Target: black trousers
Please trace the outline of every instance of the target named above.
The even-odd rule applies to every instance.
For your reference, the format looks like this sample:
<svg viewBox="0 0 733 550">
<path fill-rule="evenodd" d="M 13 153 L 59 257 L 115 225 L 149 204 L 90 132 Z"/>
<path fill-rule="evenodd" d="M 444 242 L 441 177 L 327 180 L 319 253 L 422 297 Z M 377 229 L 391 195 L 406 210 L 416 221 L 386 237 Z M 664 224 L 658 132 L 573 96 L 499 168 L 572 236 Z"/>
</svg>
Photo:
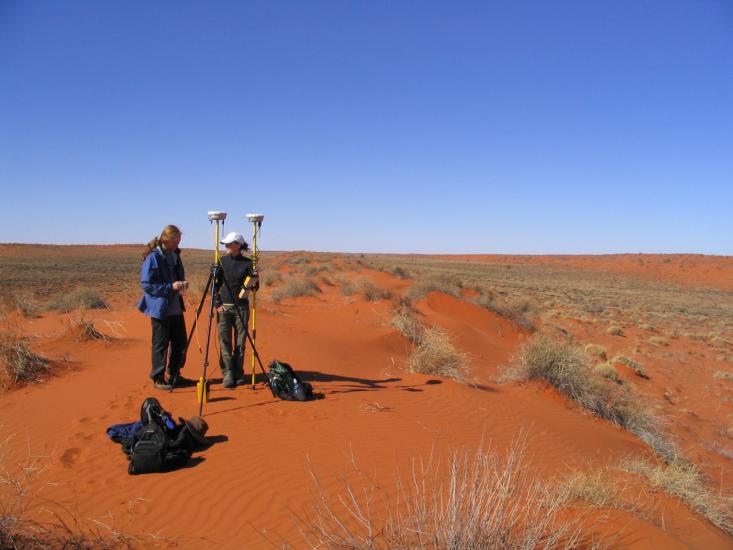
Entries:
<svg viewBox="0 0 733 550">
<path fill-rule="evenodd" d="M 151 317 L 152 327 L 152 367 L 150 376 L 154 380 L 163 377 L 166 371 L 166 358 L 168 361 L 168 376 L 173 376 L 181 370 L 185 363 L 185 351 L 187 336 L 184 316 L 182 314 L 168 317 L 162 320 Z"/>
</svg>

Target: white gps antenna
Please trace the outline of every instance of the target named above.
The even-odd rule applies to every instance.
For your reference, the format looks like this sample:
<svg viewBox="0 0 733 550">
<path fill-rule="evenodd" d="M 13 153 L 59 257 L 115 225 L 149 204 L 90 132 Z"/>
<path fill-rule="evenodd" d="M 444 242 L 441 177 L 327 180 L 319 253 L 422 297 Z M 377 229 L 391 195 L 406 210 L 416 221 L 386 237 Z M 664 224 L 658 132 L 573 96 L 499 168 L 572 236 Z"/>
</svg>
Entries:
<svg viewBox="0 0 733 550">
<path fill-rule="evenodd" d="M 246 214 L 246 217 L 249 222 L 254 223 L 261 224 L 264 219 L 264 215 L 260 214 L 256 214 L 248 213 L 250 214 Z"/>
<path fill-rule="evenodd" d="M 228 214 L 224 211 L 209 211 L 208 214 L 208 219 L 211 221 L 223 221 L 226 219 L 227 215 Z"/>
</svg>

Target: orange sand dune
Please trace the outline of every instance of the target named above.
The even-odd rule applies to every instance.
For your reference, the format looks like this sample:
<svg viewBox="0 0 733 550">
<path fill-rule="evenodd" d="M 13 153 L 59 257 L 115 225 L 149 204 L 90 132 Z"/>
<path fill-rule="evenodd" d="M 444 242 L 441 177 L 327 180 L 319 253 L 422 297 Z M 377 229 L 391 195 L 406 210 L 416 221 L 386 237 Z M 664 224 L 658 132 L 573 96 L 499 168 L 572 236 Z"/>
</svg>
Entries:
<svg viewBox="0 0 733 550">
<path fill-rule="evenodd" d="M 528 458 L 540 477 L 561 474 L 571 468 L 608 464 L 627 454 L 648 452 L 642 443 L 624 431 L 582 413 L 554 392 L 534 385 L 520 386 L 490 384 L 498 365 L 508 362 L 525 335 L 500 316 L 434 292 L 416 306 L 426 323 L 443 327 L 461 350 L 469 353 L 476 387 L 404 371 L 411 345 L 389 325 L 390 303 L 340 296 L 333 288 L 316 297 L 288 300 L 278 306 L 264 298 L 258 311 L 258 348 L 265 363 L 274 357 L 291 363 L 324 397 L 306 404 L 275 401 L 267 388 L 227 390 L 216 384 L 204 412 L 211 434 L 228 439 L 197 455 L 188 467 L 165 474 L 129 476 L 119 446 L 109 441 L 104 432 L 110 424 L 136 420 L 141 402 L 152 394 L 178 416 L 190 417 L 198 412 L 193 389 L 179 389 L 172 393 L 154 392 L 148 379 L 150 326 L 148 320 L 134 310 L 95 313 L 92 317 L 99 331 L 117 334 L 113 342 L 77 342 L 57 316 L 47 316 L 24 323 L 23 332 L 35 336 L 34 346 L 61 363 L 63 372 L 40 386 L 29 387 L 1 396 L 0 413 L 3 433 L 11 436 L 5 455 L 6 464 L 20 464 L 29 453 L 44 465 L 35 485 L 41 497 L 59 504 L 82 521 L 97 521 L 143 537 L 144 545 L 186 548 L 272 548 L 270 541 L 290 540 L 295 548 L 305 547 L 290 518 L 308 509 L 314 489 L 308 477 L 308 462 L 328 492 L 336 491 L 353 455 L 361 466 L 387 483 L 415 457 L 489 444 L 506 450 L 522 431 L 528 434 Z M 627 513 L 612 512 L 613 532 L 621 532 L 617 544 L 630 548 L 666 547 L 729 548 L 733 540 L 674 500 L 659 496 L 657 505 L 665 528 Z M 203 358 L 193 343 L 184 375 L 199 377 Z M 398 288 L 405 283 L 369 271 L 369 276 Z M 202 315 L 199 336 L 204 337 L 206 318 Z M 217 379 L 219 369 L 213 366 L 209 374 Z M 215 364 L 216 350 L 212 345 L 210 360 Z"/>
</svg>

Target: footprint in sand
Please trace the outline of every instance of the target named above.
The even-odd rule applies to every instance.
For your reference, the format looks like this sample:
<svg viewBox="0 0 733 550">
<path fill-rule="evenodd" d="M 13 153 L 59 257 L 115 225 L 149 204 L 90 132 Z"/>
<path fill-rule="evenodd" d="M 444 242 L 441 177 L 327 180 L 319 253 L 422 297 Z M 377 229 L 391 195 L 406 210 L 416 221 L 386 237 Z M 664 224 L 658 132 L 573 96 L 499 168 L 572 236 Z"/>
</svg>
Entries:
<svg viewBox="0 0 733 550">
<path fill-rule="evenodd" d="M 81 448 L 68 448 L 63 454 L 60 459 L 60 461 L 65 468 L 71 468 L 79 457 L 81 453 Z"/>
</svg>

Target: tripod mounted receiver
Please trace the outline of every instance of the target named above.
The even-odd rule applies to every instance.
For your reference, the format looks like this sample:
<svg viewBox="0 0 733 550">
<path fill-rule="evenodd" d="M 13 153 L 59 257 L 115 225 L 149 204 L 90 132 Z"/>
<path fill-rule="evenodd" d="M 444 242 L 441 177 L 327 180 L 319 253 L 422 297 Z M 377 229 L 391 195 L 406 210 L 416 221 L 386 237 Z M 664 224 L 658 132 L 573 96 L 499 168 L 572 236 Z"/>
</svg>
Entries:
<svg viewBox="0 0 733 550">
<path fill-rule="evenodd" d="M 261 224 L 264 219 L 264 215 L 260 214 L 254 214 L 250 213 L 245 215 L 247 216 L 246 217 L 249 222 L 254 223 Z"/>
<path fill-rule="evenodd" d="M 209 211 L 208 213 L 208 217 L 209 221 L 222 221 L 222 222 L 226 220 L 227 214 L 225 211 Z"/>
</svg>

